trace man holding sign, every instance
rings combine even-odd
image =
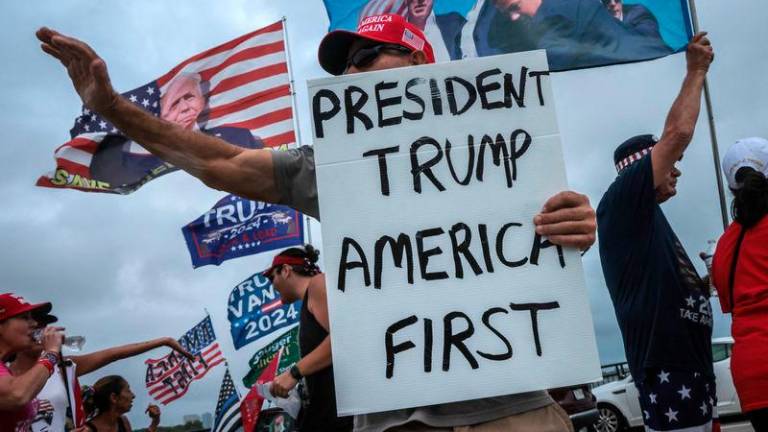
[[[553,383],[570,384],[599,376],[596,359],[589,359],[594,343],[586,300],[566,298],[581,290],[570,267],[578,262],[578,253],[545,246],[529,224],[541,202],[565,184],[551,92],[548,86],[546,58],[538,53],[387,71],[392,68],[432,63],[432,49],[424,37],[393,14],[363,19],[357,32],[336,31],[326,36],[320,46],[319,62],[330,74],[348,76],[309,82],[318,170],[327,278],[338,283],[328,293],[335,353],[355,352],[355,356],[334,356],[339,413],[356,414],[355,427],[358,431],[425,430],[465,427],[482,430],[563,431],[572,429],[569,419],[542,390]],[[557,349],[567,350],[573,370],[556,363]],[[571,378],[544,376],[534,369],[546,370],[548,363]],[[551,334],[554,321],[576,333]],[[584,343],[569,345],[567,337]]]
[[[62,62],[84,104],[110,121],[122,132],[162,159],[188,172],[209,186],[251,199],[286,204],[318,219],[319,214],[313,149],[305,146],[284,152],[274,152],[262,149],[244,149],[203,133],[188,130],[148,114],[122,98],[111,86],[104,61],[85,43],[44,28],[37,32],[44,51]],[[482,425],[483,430],[560,431],[573,429],[567,416],[543,391],[529,391],[510,396],[498,396],[470,401],[393,411],[357,417],[357,430],[393,430],[404,426],[424,429]],[[386,15],[365,19],[357,33],[347,33],[343,51],[329,54],[328,49],[336,43],[329,38],[320,53],[322,65],[332,74],[348,74],[418,65],[433,62],[430,45],[420,30],[396,15]],[[540,210],[530,209],[539,250],[550,244],[540,240],[544,235],[555,245],[564,266],[561,246],[585,249],[595,241],[595,215],[586,196],[572,192],[554,192]],[[494,313],[514,313],[528,320],[536,333],[536,310],[524,304],[510,305],[513,312],[488,309]],[[504,158],[508,187],[515,178],[510,158]],[[490,144],[496,166],[501,164],[498,142]],[[431,181],[429,168],[423,167],[425,190]],[[456,248],[467,258],[466,241]],[[479,237],[487,236],[484,226],[478,226]],[[386,162],[386,154],[368,159]],[[529,92],[532,102],[537,96],[535,86]],[[530,81],[536,83],[546,72],[541,72]],[[459,394],[449,396],[457,401],[467,398]],[[584,321],[591,332],[591,321],[583,316]],[[388,171],[378,164],[377,174]],[[539,382],[529,389],[542,388]],[[543,99],[540,87],[538,97]],[[530,219],[521,222],[530,224]],[[382,187],[386,184],[382,176]]]

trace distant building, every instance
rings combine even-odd
[[[213,417],[211,413],[207,412],[202,414],[202,423],[204,428],[211,428],[213,424]]]
[[[201,418],[199,415],[195,414],[189,414],[183,416],[183,420],[184,424],[187,424],[197,422],[201,422]]]

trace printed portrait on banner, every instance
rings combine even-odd
[[[556,71],[623,63],[657,58],[682,50],[693,35],[686,1],[682,0],[413,0],[378,0],[360,1],[324,0],[331,22],[330,29],[355,29],[363,18],[374,15],[391,13],[404,16],[408,21],[422,29],[433,47],[437,61],[454,60],[543,49],[547,50],[551,70]]]

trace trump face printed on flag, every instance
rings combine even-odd
[[[204,108],[206,103],[201,86],[201,77],[197,74],[183,74],[172,81],[165,92],[161,97],[160,104],[161,109],[160,114],[161,118],[180,125],[186,129],[192,129]]]
[[[144,85],[114,96],[128,104],[134,112],[123,119],[144,126],[148,125],[147,117],[156,123],[156,131],[165,134],[175,130],[191,136],[204,137],[206,148],[216,147],[222,142],[240,149],[281,148],[295,143],[291,90],[285,53],[283,21],[279,21],[189,57],[161,76]],[[38,187],[72,188],[84,191],[129,194],[149,181],[187,165],[183,161],[163,152],[151,154],[147,147],[147,137],[134,133],[132,127],[93,105],[89,98],[69,134],[71,139],[55,150],[56,169],[38,178]],[[193,146],[186,139],[176,140],[186,147]]]
[[[203,126],[208,106],[207,89],[210,85],[197,73],[181,73],[169,82],[162,94],[148,105],[162,119],[178,125],[187,130],[196,130],[216,136],[232,144],[246,148],[262,148],[264,143],[258,138],[253,136],[250,130],[231,126],[221,126],[208,129]],[[127,193],[136,189],[148,181],[177,170],[174,166],[153,155],[137,143],[120,134],[105,136],[92,159],[90,169],[94,178],[108,183],[118,192]],[[155,92],[162,93],[154,83],[146,87],[145,93]]]

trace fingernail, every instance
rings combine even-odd
[[[541,224],[542,218],[540,215],[538,215],[533,218],[534,224],[539,225]]]

